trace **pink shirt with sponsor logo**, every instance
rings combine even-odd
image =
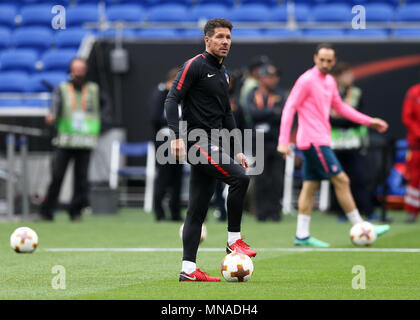
[[[279,145],[287,145],[290,141],[290,134],[293,123],[295,113],[298,112],[297,148],[302,149],[306,149],[310,148],[311,144],[317,146],[323,145],[330,146],[331,140],[331,128],[329,120],[331,106],[343,117],[360,124],[368,126],[371,122],[372,118],[359,112],[343,102],[339,94],[335,80],[330,74],[325,75],[315,66],[301,75],[296,82],[286,102],[282,115],[279,139]]]

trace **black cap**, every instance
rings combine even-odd
[[[279,73],[277,69],[274,65],[268,64],[263,64],[265,65],[261,66],[258,72],[258,74],[260,77],[267,76],[279,76]]]

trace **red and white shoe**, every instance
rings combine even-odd
[[[179,276],[179,281],[195,281],[214,282],[219,282],[220,280],[220,278],[216,277],[212,277],[208,274],[204,272],[197,268],[193,273],[187,274],[185,272],[181,272]]]
[[[238,239],[236,242],[229,246],[227,244],[226,251],[228,254],[235,251],[249,256],[250,257],[255,257],[256,255],[257,254],[255,250],[251,249],[248,244],[243,241],[243,239]]]

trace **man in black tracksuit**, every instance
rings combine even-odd
[[[243,242],[240,233],[240,229],[244,197],[249,183],[249,178],[246,174],[248,162],[244,154],[240,151],[234,156],[235,160],[228,153],[224,152],[218,140],[211,139],[211,129],[220,129],[225,128],[230,131],[236,128],[230,105],[228,87],[229,78],[225,67],[222,63],[229,51],[231,43],[231,23],[225,19],[217,18],[208,21],[204,28],[206,51],[188,60],[177,74],[165,103],[165,107],[168,124],[175,134],[175,139],[171,141],[171,152],[178,160],[183,161],[188,153],[187,161],[191,164],[191,171],[189,193],[189,203],[183,231],[183,244],[184,250],[182,268],[179,281],[220,281],[220,278],[209,276],[196,267],[196,256],[200,239],[202,224],[205,218],[210,200],[214,192],[216,179],[222,180],[230,186],[227,202],[228,220],[228,239],[227,252],[235,251],[255,256],[256,252]],[[181,136],[178,117],[178,103],[182,103],[182,120],[187,122],[187,130],[189,138],[196,129],[201,129],[207,135],[185,143]],[[241,150],[241,142],[235,139],[235,150]],[[198,163],[191,161],[193,155],[199,159]]]

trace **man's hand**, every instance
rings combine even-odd
[[[238,153],[235,158],[236,158],[236,161],[247,171],[249,167],[248,159],[246,157],[243,153]]]
[[[186,151],[184,141],[183,139],[177,139],[171,141],[171,153],[175,158],[181,162],[183,162],[185,161]]]
[[[289,146],[290,145],[278,145],[277,150],[278,152],[282,154],[283,158],[285,159],[287,155],[291,155],[291,150]]]
[[[378,131],[380,133],[384,133],[388,128],[388,123],[385,121],[379,118],[373,118],[369,126],[369,127],[374,129]]]
[[[54,124],[55,120],[55,115],[53,114],[48,114],[45,118],[45,120],[46,124],[51,126],[52,125]]]

